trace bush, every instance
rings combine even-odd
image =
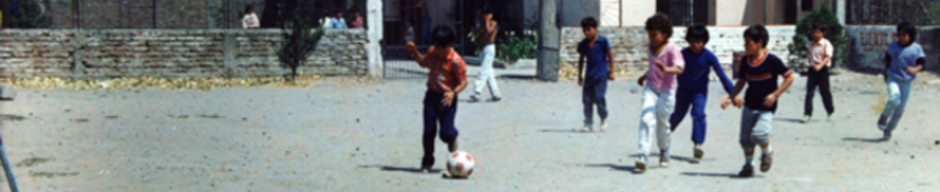
[[[790,53],[789,62],[789,67],[794,70],[801,72],[807,70],[810,65],[808,56],[809,51],[807,46],[811,43],[812,24],[816,23],[823,23],[827,25],[828,29],[825,36],[832,44],[835,49],[832,61],[832,67],[834,68],[842,64],[847,61],[848,53],[848,39],[844,35],[844,26],[840,24],[837,16],[825,5],[822,8],[814,11],[798,22],[796,30],[796,34],[793,38],[793,42],[788,47]]]
[[[509,62],[515,62],[521,59],[537,58],[538,48],[538,34],[534,31],[530,30],[526,30],[522,36],[516,36],[513,31],[504,32],[504,34],[507,38],[503,42],[498,44],[497,49],[497,58]]]

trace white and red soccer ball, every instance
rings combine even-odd
[[[447,170],[450,174],[451,177],[460,178],[467,178],[472,174],[474,166],[474,157],[470,154],[466,152],[462,151],[457,151],[448,156],[447,165]]]

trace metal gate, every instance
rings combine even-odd
[[[428,71],[427,69],[421,67],[412,57],[405,47],[400,45],[386,45],[383,49],[383,78],[388,79],[420,79],[425,78]],[[427,50],[428,46],[419,46],[418,50]]]

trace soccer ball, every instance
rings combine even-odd
[[[472,174],[474,166],[474,158],[471,154],[462,151],[458,151],[453,153],[448,157],[447,164],[447,171],[449,172],[451,177],[458,178],[467,178]]]

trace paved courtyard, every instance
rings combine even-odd
[[[891,142],[874,142],[881,136],[875,125],[885,89],[877,76],[847,73],[833,78],[836,115],[830,122],[819,116],[806,125],[796,122],[802,115],[805,78],[800,78],[782,98],[775,120],[772,141],[776,153],[772,171],[747,179],[732,178],[744,161],[737,140],[740,110],[719,110],[719,99],[726,97],[716,83],[712,83],[707,113],[709,125],[704,161],[696,165],[686,161],[692,154],[690,118],[683,122],[673,137],[673,160],[669,168],[653,167],[644,174],[632,174],[637,142],[640,94],[634,78],[621,78],[611,84],[607,97],[612,116],[609,130],[601,133],[583,133],[572,131],[582,125],[580,89],[573,80],[549,83],[520,79],[501,80],[504,101],[471,103],[462,94],[457,121],[462,149],[476,155],[477,169],[469,180],[442,179],[441,173],[423,174],[417,171],[421,153],[421,102],[424,89],[422,80],[368,81],[329,77],[313,88],[256,87],[215,89],[209,91],[137,90],[82,91],[59,89],[38,90],[22,89],[16,102],[0,104],[3,140],[22,191],[745,191],[934,191],[940,188],[940,143],[938,88],[936,81],[918,79],[904,119]],[[436,170],[444,168],[445,144],[438,142]],[[815,114],[825,114],[820,100]]]

